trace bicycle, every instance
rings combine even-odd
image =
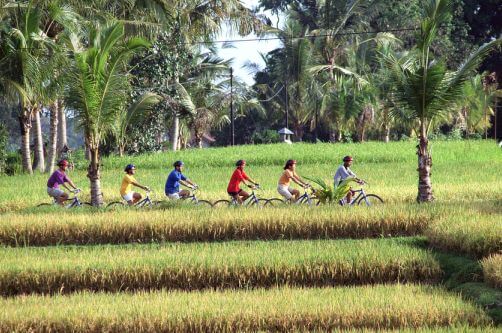
[[[196,193],[197,192],[199,188],[197,187],[188,187],[189,191],[190,191],[190,195],[186,197],[181,197],[180,200],[191,203],[197,206],[206,206],[211,207],[214,205],[209,201],[205,200],[201,200],[197,198]]]
[[[236,197],[231,197],[231,200],[223,199],[214,202],[212,206],[218,208],[222,207],[239,206],[243,206],[247,207],[251,206],[260,207],[264,207],[266,203],[269,200],[261,198],[258,198],[255,192],[255,190],[259,190],[261,189],[259,185],[252,187],[252,192],[250,196],[241,204],[234,198]]]
[[[64,201],[72,201],[69,204],[64,206],[64,208],[69,209],[77,207],[80,207],[84,205],[88,206],[92,206],[91,203],[85,202],[81,202],[78,197],[78,194],[82,191],[79,189],[77,189],[71,192],[75,195],[75,196]],[[56,198],[55,197],[52,203],[42,203],[36,206],[39,207],[50,206],[55,205],[59,205]]]
[[[140,208],[156,206],[160,204],[162,202],[160,201],[155,201],[151,200],[150,195],[151,191],[149,190],[145,192],[145,198],[136,203],[131,206],[133,207]],[[106,208],[114,208],[118,207],[129,206],[129,204],[123,200],[121,201],[117,201],[109,203]]]
[[[350,203],[346,203],[344,198],[339,201],[340,205],[345,206],[347,205],[350,206],[365,204],[368,206],[372,206],[385,203],[384,202],[384,200],[377,195],[375,194],[367,194],[362,187],[358,190],[353,190],[354,194],[357,193],[359,194],[356,196],[354,195],[352,200]],[[365,183],[367,182],[361,181],[360,185],[364,185],[368,183]]]
[[[293,201],[292,199],[288,200],[284,199],[276,198],[269,199],[265,204],[266,207],[277,207],[282,205],[291,204],[296,204],[298,205],[305,204],[309,206],[313,205],[315,199],[312,195],[314,195],[315,193],[315,189],[313,189],[311,185],[303,187],[304,191],[304,192],[298,199]],[[311,190],[312,194],[311,196],[308,192],[309,188]],[[318,206],[318,201],[317,204]]]

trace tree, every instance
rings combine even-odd
[[[483,60],[495,46],[501,45],[501,40],[495,40],[482,46],[470,56],[457,70],[452,72],[448,71],[444,61],[435,61],[431,46],[441,26],[449,18],[452,4],[450,0],[429,0],[424,3],[424,13],[415,48],[406,56],[400,59],[390,55],[387,59],[388,63],[392,70],[392,76],[396,89],[396,101],[409,110],[418,123],[418,131],[419,143],[417,147],[418,163],[418,189],[417,202],[429,202],[434,200],[430,175],[431,175],[432,159],[429,149],[428,133],[433,121],[440,117],[444,117],[450,112],[453,105],[462,95],[462,87]]]
[[[11,22],[6,31],[2,31],[0,62],[0,81],[11,102],[19,104],[18,115],[21,133],[21,147],[23,168],[25,172],[32,173],[32,168],[30,142],[30,135],[33,117],[37,117],[41,107],[40,103],[45,99],[44,83],[50,80],[50,60],[47,56],[49,48],[54,45],[41,28],[42,16],[41,9],[35,5],[35,1],[29,1],[26,5],[16,7]],[[40,130],[37,126],[37,153],[40,168],[43,172],[43,145]]]
[[[83,38],[88,42],[88,46],[84,47],[79,43],[73,43],[74,61],[70,75],[69,93],[67,97],[68,104],[73,108],[84,130],[84,134],[90,151],[90,162],[87,175],[90,180],[91,190],[91,201],[94,206],[99,206],[103,204],[100,182],[99,147],[103,140],[105,135],[111,131],[113,124],[125,105],[130,89],[129,78],[126,70],[128,61],[133,54],[149,46],[147,42],[140,38],[132,38],[127,41],[124,40],[124,25],[120,23],[111,23],[103,26],[89,27],[89,33]]]

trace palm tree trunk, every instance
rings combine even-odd
[[[125,145],[123,144],[119,144],[119,148],[118,146],[119,152],[119,156],[122,157],[124,156],[125,149]]]
[[[51,174],[54,170],[56,160],[57,150],[58,128],[58,116],[59,112],[58,107],[59,106],[56,100],[50,107],[50,139],[48,155],[47,166],[46,170]]]
[[[39,170],[42,174],[45,170],[44,147],[41,124],[40,111],[37,107],[32,111],[34,112],[35,136],[35,164],[33,168]]]
[[[64,110],[64,106],[62,102],[63,101],[58,101],[58,128],[57,132],[58,136],[57,143],[57,147],[58,153],[62,153],[63,147],[68,145],[67,140],[67,132],[66,115]]]
[[[86,137],[85,139],[84,146],[85,152],[84,157],[85,155],[86,160],[91,160],[91,152],[88,139]]]
[[[102,206],[103,201],[100,183],[99,158],[99,148],[94,148],[90,147],[90,154],[91,158],[90,163],[88,169],[88,175],[87,175],[90,180],[91,200],[91,204],[96,207]]]
[[[424,123],[422,121],[419,141],[419,145],[417,146],[418,164],[418,172],[419,176],[418,189],[417,202],[421,203],[426,202],[432,202],[434,199],[432,188],[431,178],[432,158],[428,149],[428,140],[426,131]]]
[[[179,133],[179,118],[177,114],[175,113],[174,112],[172,131],[171,135],[173,136],[171,138],[172,142],[172,150],[175,151],[178,149]]]
[[[386,123],[384,126],[384,141],[385,143],[389,143],[390,141],[390,125],[389,127]]]
[[[30,140],[31,120],[31,113],[29,109],[24,109],[18,119],[19,119],[22,140],[21,145],[21,150],[23,170],[31,175],[33,172],[31,158]]]

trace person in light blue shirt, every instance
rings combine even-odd
[[[334,178],[334,185],[335,187],[339,186],[341,182],[342,182],[346,179],[352,177],[359,183],[363,183],[350,168],[353,162],[353,158],[350,156],[345,156],[343,159],[343,164],[339,166],[339,167],[336,172]],[[349,203],[351,202],[354,192],[350,189],[346,197],[346,202]]]
[[[197,185],[187,178],[182,172],[184,165],[183,161],[176,161],[173,165],[174,169],[169,175],[166,182],[165,187],[165,194],[171,199],[177,199],[184,198],[190,195],[190,192],[187,190],[180,190],[180,184],[190,188],[197,188]]]

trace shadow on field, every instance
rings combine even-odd
[[[443,272],[442,284],[447,290],[461,295],[465,300],[470,301],[483,308],[486,312],[493,320],[496,325],[502,325],[502,291],[491,287],[484,283],[483,272],[480,261],[466,257],[444,252],[438,251],[431,247],[425,238],[416,238],[412,241],[403,242],[403,244],[422,249],[429,249],[439,264]]]

